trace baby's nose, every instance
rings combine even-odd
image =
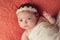
[[[27,21],[25,20],[26,25],[27,23]]]

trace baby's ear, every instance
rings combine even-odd
[[[39,15],[38,13],[35,14],[37,18]]]

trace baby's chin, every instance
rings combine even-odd
[[[31,29],[27,26],[24,26],[23,29],[28,30],[26,29]]]
[[[26,27],[23,29],[28,30],[33,29],[33,27]]]

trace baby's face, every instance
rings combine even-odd
[[[33,28],[36,24],[37,23],[37,19],[35,15],[31,12],[23,11],[25,12],[19,12],[21,13],[17,14],[19,24],[21,28],[25,29],[29,29]]]

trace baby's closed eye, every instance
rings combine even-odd
[[[30,16],[28,19],[29,20],[31,20]]]
[[[18,21],[22,22],[24,20],[21,19]]]

